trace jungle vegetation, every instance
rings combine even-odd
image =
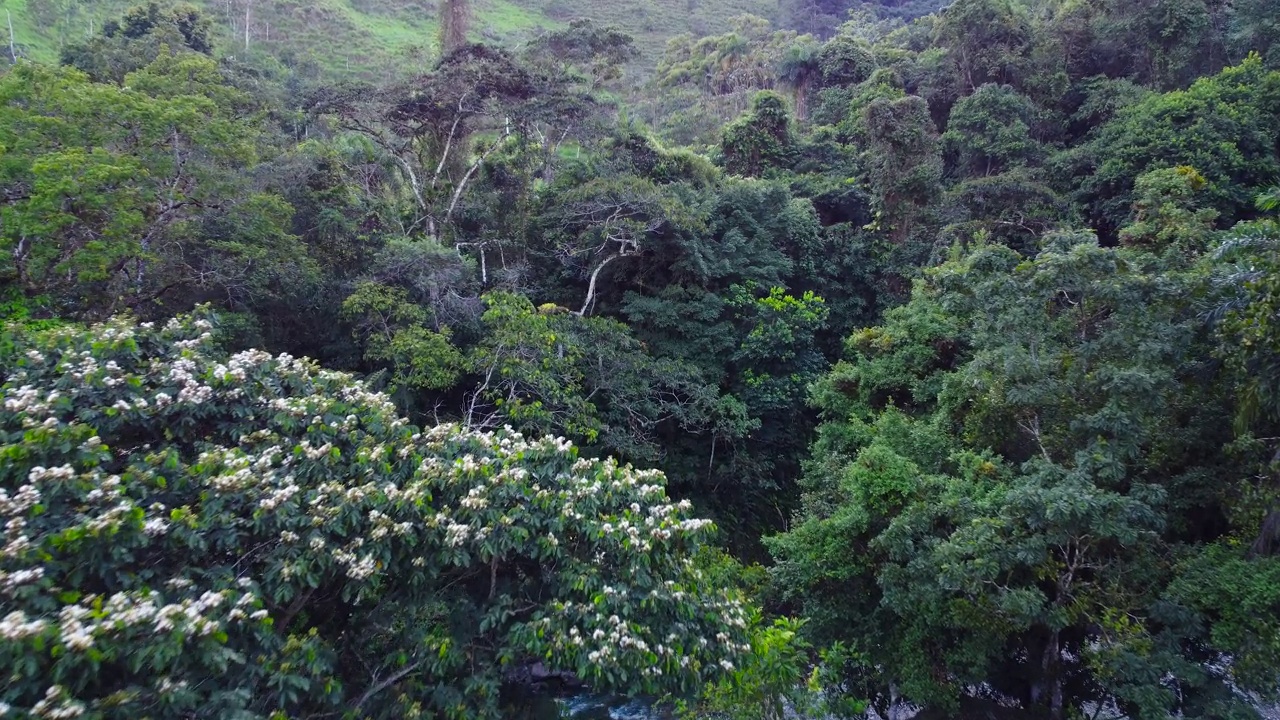
[[[493,17],[528,5],[443,0],[426,15],[378,2],[333,16],[413,35],[416,55],[350,67],[230,31],[231,3],[113,5],[111,19],[24,57],[15,43],[0,76],[0,651],[0,716],[76,718],[512,718],[509,689],[529,666],[613,693],[657,698],[694,717],[850,717],[909,704],[930,717],[1253,719],[1280,691],[1280,12],[1270,0],[957,0],[949,5],[796,0],[760,8],[691,0],[687,10],[720,19],[682,34],[583,19],[575,2],[546,3],[559,19],[521,34],[486,34]],[[329,24],[336,0],[304,16],[316,32]]]

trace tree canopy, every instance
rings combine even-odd
[[[1004,718],[1262,718],[1280,690],[1280,284],[1280,61],[1275,4],[1259,0],[877,0],[701,0],[645,6],[589,0],[470,2],[144,2],[32,0],[15,4],[10,58],[0,74],[0,508],[0,660],[10,671],[0,708],[38,717],[537,717],[533,706],[566,689],[638,699],[693,718],[999,717]]]

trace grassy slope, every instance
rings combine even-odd
[[[227,53],[243,52],[244,3],[251,2],[251,52],[265,51],[282,58],[313,62],[330,75],[384,76],[427,63],[437,42],[434,0],[189,0],[205,10],[222,36],[220,46]],[[748,11],[769,18],[776,10],[778,0],[474,0],[473,37],[492,42],[519,41],[547,28],[561,27],[573,18],[586,17],[602,24],[616,24],[634,36],[644,56],[635,69],[651,68],[668,39],[681,33],[710,34],[726,31],[732,18]],[[11,12],[20,53],[42,61],[53,61],[63,43],[85,37],[91,24],[97,28],[129,6],[144,0],[0,0],[0,8]],[[7,27],[0,26],[0,34],[8,41]]]

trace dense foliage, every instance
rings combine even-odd
[[[341,16],[422,45],[400,62],[319,62],[259,34],[269,20],[331,29],[334,52],[348,37],[330,3],[144,4],[60,43],[59,65],[11,57],[0,89],[0,378],[4,379],[5,663],[18,668],[0,701],[19,707],[100,713],[435,716],[511,713],[502,693],[533,671],[733,718],[886,713],[909,705],[939,717],[1018,712],[1031,717],[1250,718],[1280,687],[1280,229],[1280,13],[1266,0],[1042,0],[691,2],[678,11],[707,25],[617,27],[573,17],[580,0],[546,4],[555,26],[502,44],[479,30],[513,3],[440,2],[447,23],[372,1]]]
[[[0,653],[9,674],[2,702],[37,715],[233,717],[302,716],[345,710],[367,717],[477,717],[496,713],[503,671],[524,658],[539,658],[600,687],[652,693],[693,689],[701,678],[732,669],[746,649],[746,609],[731,592],[711,586],[691,560],[711,526],[665,496],[662,474],[579,457],[571,444],[557,437],[533,441],[507,430],[479,433],[445,424],[421,433],[401,419],[390,402],[349,377],[284,354],[216,352],[210,321],[175,319],[162,326],[122,322],[16,338],[0,418],[5,546],[0,556],[5,598]]]

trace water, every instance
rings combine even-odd
[[[672,720],[671,714],[655,708],[652,701],[644,699],[634,699],[583,691],[558,695],[538,693],[521,694],[518,698],[509,698],[507,713],[508,720]]]
[[[579,694],[554,700],[559,710],[558,718],[578,720],[668,720],[671,716],[656,709],[648,701],[589,694]]]

